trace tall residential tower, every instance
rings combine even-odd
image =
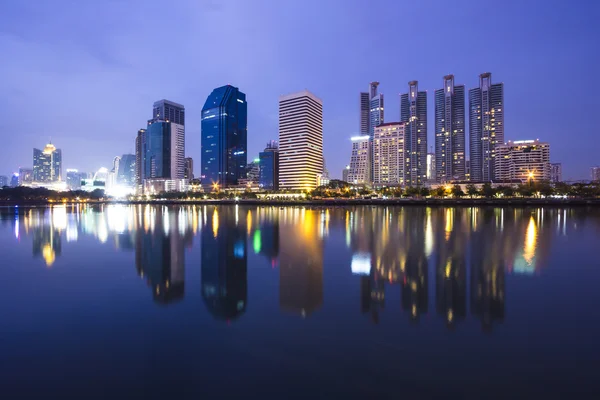
[[[456,180],[461,181],[465,180],[465,157],[466,153],[465,140],[465,85],[454,85],[454,75],[446,75],[443,81],[443,88],[435,91],[435,161],[436,181],[443,183]]]
[[[479,88],[469,89],[469,127],[470,161],[471,165],[470,180],[475,182],[490,181],[496,179],[494,169],[496,153],[496,146],[504,144],[504,116],[503,83],[492,84],[491,73],[482,73],[480,77]]]
[[[421,186],[426,180],[427,135],[427,92],[418,90],[418,81],[409,81],[409,92],[401,95],[401,122],[406,123],[405,132],[405,138],[404,143],[406,158],[405,172],[406,176],[405,183],[408,186]]]

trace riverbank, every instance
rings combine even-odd
[[[551,207],[600,206],[600,198],[590,199],[569,198],[565,199],[512,198],[500,199],[470,198],[452,199],[430,198],[411,198],[403,199],[324,199],[302,200],[269,200],[241,199],[237,200],[229,199],[212,200],[208,199],[178,200],[104,200],[80,202],[68,202],[22,201],[0,201],[0,206],[41,206],[86,204],[90,205],[103,204],[114,204],[191,205],[231,205],[235,204],[261,206],[357,206],[361,205],[372,206],[412,206],[471,207],[475,206],[480,207],[540,206]]]

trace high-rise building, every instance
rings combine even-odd
[[[187,157],[186,159],[185,157],[185,164],[184,179],[186,179],[190,181],[194,179],[193,165],[193,160],[191,157]]]
[[[279,177],[278,173],[279,167],[279,154],[278,143],[275,141],[270,141],[267,145],[263,152],[259,153],[259,188],[266,190],[278,190],[279,186]]]
[[[33,182],[33,169],[20,167],[19,170],[19,185],[21,185]]]
[[[347,182],[348,182],[349,178],[350,169],[350,165],[346,165],[342,171],[342,181]]]
[[[479,88],[469,89],[469,135],[471,171],[470,180],[479,182],[497,179],[494,172],[496,152],[496,146],[504,144],[504,108],[503,83],[492,84],[491,73],[482,73],[479,80]]]
[[[145,157],[144,148],[146,129],[139,129],[136,137],[135,146],[135,183],[139,191],[143,183],[143,168],[145,164]]]
[[[33,148],[33,180],[37,182],[56,182],[61,180],[62,176],[62,154],[60,149],[56,149],[56,147],[50,143],[45,146],[43,150]]]
[[[117,183],[126,186],[131,187],[135,186],[136,178],[136,155],[132,154],[123,154],[120,158],[119,165],[117,173]]]
[[[593,166],[595,167],[591,167],[591,180],[595,182],[600,182],[600,166]]]
[[[10,182],[10,187],[15,187],[19,186],[19,175],[16,171],[12,176]]]
[[[405,132],[405,158],[406,162],[405,167],[405,184],[408,186],[421,186],[426,179],[427,132],[427,92],[418,90],[418,81],[409,81],[409,92],[401,95],[401,122],[406,123]]]
[[[6,176],[0,176],[0,188],[3,188],[4,186],[8,186],[9,182],[8,177]]]
[[[551,172],[550,161],[550,144],[537,140],[521,140],[507,143],[503,145],[497,145],[495,150],[496,154],[495,161],[495,166],[496,180],[521,180],[522,182],[535,181],[549,181]]]
[[[461,181],[465,180],[465,156],[466,152],[465,139],[465,85],[455,85],[453,75],[445,75],[443,81],[443,88],[435,91],[435,153],[436,157],[435,161],[436,179],[437,182]]]
[[[352,151],[350,163],[350,167],[347,178],[349,183],[360,185],[368,185],[371,181],[371,168],[372,164],[371,159],[371,138],[367,135],[362,136],[356,136],[351,138],[352,144]]]
[[[169,190],[167,181],[184,180],[185,158],[185,138],[184,127],[178,124],[161,120],[154,120],[148,127],[143,137],[144,159],[142,173],[142,178],[145,185],[150,185],[153,180],[159,185],[155,186],[153,182],[153,191],[161,192],[159,191]]]
[[[211,190],[238,185],[238,180],[246,178],[247,154],[247,108],[246,95],[237,88],[230,85],[226,85],[213,90],[207,99],[202,110],[201,137],[202,156],[201,161],[201,177],[204,190]]]
[[[71,190],[77,190],[81,189],[82,184],[82,180],[87,179],[87,173],[81,173],[76,169],[66,169],[66,181],[67,187]]]
[[[435,153],[428,153],[426,162],[427,164],[426,177],[427,181],[434,181],[436,178]]]
[[[369,136],[373,138],[375,128],[384,122],[384,101],[383,94],[378,93],[378,88],[379,82],[371,82],[369,89]]]
[[[373,142],[373,183],[375,186],[392,185],[401,185],[404,183],[405,173],[404,169],[405,163],[405,144],[406,124],[399,122],[381,124],[375,128]]]
[[[550,174],[550,181],[554,183],[561,182],[562,182],[562,164],[560,163],[551,163],[550,166],[551,171]]]
[[[172,122],[179,125],[185,126],[185,109],[183,105],[164,99],[155,102],[153,106],[153,120],[163,120],[167,122]]]
[[[323,142],[322,101],[308,90],[279,97],[279,155],[280,159],[279,178],[279,187],[283,190],[313,190],[317,184],[317,175],[323,173]]]

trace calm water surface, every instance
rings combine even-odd
[[[548,398],[597,398],[600,394],[600,209],[359,207],[340,208],[212,206],[132,206],[110,205],[43,208],[0,208],[0,294],[0,385],[4,398],[55,398],[72,395],[105,398],[255,398],[519,398],[532,395]]]

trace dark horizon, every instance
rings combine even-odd
[[[434,91],[442,87],[444,75],[453,74],[457,85],[465,84],[467,90],[478,86],[478,74],[491,71],[493,82],[504,82],[506,140],[540,139],[551,144],[551,162],[562,162],[564,180],[590,179],[590,167],[600,164],[592,111],[600,107],[600,99],[590,88],[589,79],[600,67],[600,53],[592,48],[600,29],[593,24],[600,14],[600,5],[593,3],[575,6],[553,1],[540,5],[512,0],[493,4],[455,1],[450,8],[421,3],[328,1],[307,0],[302,2],[188,1],[175,8],[161,8],[160,17],[177,22],[164,26],[168,34],[148,29],[160,3],[152,1],[111,2],[102,7],[59,0],[50,3],[33,1],[5,4],[5,18],[0,30],[0,47],[3,51],[0,105],[8,117],[2,120],[0,137],[7,143],[0,161],[0,175],[9,176],[20,167],[32,168],[33,148],[42,148],[50,139],[62,151],[64,176],[67,167],[89,172],[111,165],[113,157],[134,153],[137,130],[145,127],[155,100],[167,99],[186,106],[186,157],[193,157],[196,176],[200,171],[200,122],[202,105],[213,89],[230,83],[248,96],[248,160],[255,159],[268,141],[278,138],[277,115],[278,96],[307,88],[323,100],[324,154],[331,177],[338,178],[350,158],[350,137],[359,133],[359,97],[373,80],[380,81],[379,91],[385,95],[385,122],[400,120],[400,93],[406,92],[410,80],[419,80],[419,89],[428,91],[428,149],[434,146]]]

